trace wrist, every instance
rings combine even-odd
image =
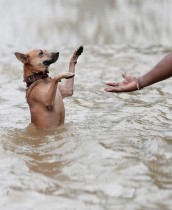
[[[142,86],[141,78],[139,76],[137,79],[137,90],[143,89],[143,84]]]

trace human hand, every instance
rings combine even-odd
[[[124,92],[130,92],[135,91],[141,89],[141,87],[139,87],[140,83],[139,85],[139,80],[138,78],[134,76],[128,75],[126,73],[122,74],[122,78],[123,76],[124,80],[120,82],[109,82],[105,84],[112,87],[105,88],[105,91],[108,92],[117,92],[115,93]]]

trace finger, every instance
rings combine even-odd
[[[122,77],[125,79],[128,75],[126,72],[122,74]]]
[[[120,89],[122,88],[116,87],[112,88],[105,88],[104,90],[107,92],[117,92],[115,93],[124,92]]]
[[[108,83],[104,83],[109,86],[113,86],[114,87],[119,85],[119,82],[106,82]]]
[[[126,73],[123,73],[122,76],[125,80],[129,82],[132,81],[133,81],[134,77]]]
[[[117,92],[115,93],[124,92],[130,92],[138,90],[137,89],[136,85],[132,83],[130,84],[128,84],[124,86],[119,86],[111,88],[105,88],[105,91],[108,92]]]

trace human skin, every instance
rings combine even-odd
[[[140,77],[138,77],[126,74],[127,73],[122,74],[123,78],[124,78],[123,81],[119,82],[107,82],[106,85],[110,86],[104,89],[106,90],[104,91],[109,92],[119,93],[122,92],[131,92],[136,91],[145,87],[149,86],[153,84],[169,78],[172,76],[172,53],[166,56],[161,60],[149,71],[145,74]]]

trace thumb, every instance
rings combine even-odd
[[[122,75],[122,76],[124,79],[128,76],[126,72],[125,71]]]

